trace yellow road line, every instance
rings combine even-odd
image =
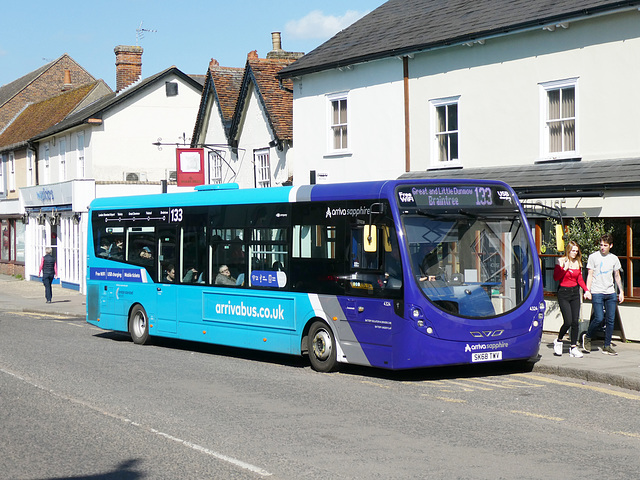
[[[361,381],[361,383],[376,386],[380,388],[384,388],[389,389],[390,387],[390,386],[370,381]]]
[[[618,431],[612,433],[617,434],[635,438],[640,438],[640,434],[636,433],[629,432]]]
[[[489,391],[494,390],[491,388],[476,386],[471,387],[465,383],[451,380],[447,380],[446,382],[450,384],[461,386],[465,391],[469,391],[480,390]]]
[[[71,317],[59,314],[50,314],[34,312],[6,312],[9,314],[21,316],[37,317],[42,318],[66,319],[71,319],[77,317]]]
[[[501,385],[499,383],[487,381],[486,380],[470,379],[466,379],[466,381],[476,383],[478,383],[482,385],[486,385],[497,388],[510,389],[515,388],[517,387]]]
[[[545,386],[537,383],[526,382],[521,380],[520,380],[509,378],[502,380],[504,379],[496,380],[504,384],[516,383],[523,384],[521,385],[514,385],[514,388],[524,388],[529,387],[540,388]]]
[[[565,420],[562,418],[543,415],[530,412],[515,410],[511,410],[510,414],[511,413],[523,415],[538,418],[555,421],[559,422]]]
[[[445,397],[437,396],[433,397],[430,395],[426,394],[422,394],[422,396],[427,397],[433,398],[447,402],[452,403],[466,403],[466,400],[447,397]]]
[[[518,375],[543,382],[560,385],[589,390],[616,396],[627,399],[640,401],[640,395],[632,394],[627,392],[623,392],[612,390],[602,387],[591,385],[586,385],[565,381],[542,377],[535,374],[516,374]]]

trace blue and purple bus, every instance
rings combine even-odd
[[[316,371],[330,372],[345,363],[393,369],[537,359],[545,307],[539,262],[530,229],[514,190],[499,181],[461,180],[394,180],[386,181],[240,190],[237,184],[205,185],[192,192],[98,199],[91,202],[88,238],[87,322],[104,329],[129,332],[134,342],[143,345],[156,336],[307,356]]]

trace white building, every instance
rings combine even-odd
[[[57,258],[59,277],[63,286],[84,291],[86,268],[86,216],[89,204],[96,197],[129,195],[160,192],[166,183],[174,184],[176,165],[176,146],[186,144],[186,133],[191,131],[203,88],[200,82],[172,67],[143,80],[138,80],[141,70],[142,47],[116,47],[116,59],[118,84],[116,93],[105,96],[31,139],[37,150],[37,185],[20,189],[20,200],[29,217],[26,235],[26,252],[25,269],[27,278],[37,277],[40,259],[46,246],[53,246]],[[132,65],[137,67],[133,74],[126,75]]]
[[[623,263],[626,301],[620,308],[625,338],[640,340],[640,321],[636,318],[640,303],[640,250],[632,248],[640,236],[640,210],[635,206],[640,196],[640,139],[636,112],[640,107],[640,66],[633,60],[640,55],[640,2],[580,1],[549,3],[497,0],[391,0],[279,73],[280,78],[293,80],[295,150],[292,157],[295,184],[306,184],[311,174],[319,181],[334,182],[406,177],[492,177],[509,181],[521,195],[543,204],[559,206],[566,217],[599,216],[616,229],[614,251]],[[542,219],[534,221],[539,247],[547,241],[551,223]],[[553,268],[554,255],[544,256],[546,289],[551,296],[556,287],[548,272]],[[551,330],[559,327],[559,314],[553,307],[544,327]]]
[[[291,182],[292,168],[289,159],[293,145],[292,122],[293,111],[291,81],[278,81],[277,73],[303,54],[282,51],[279,33],[273,32],[272,37],[273,50],[268,53],[266,58],[259,58],[256,51],[249,52],[244,69],[222,67],[213,59],[208,70],[191,146],[204,148],[208,156],[208,183],[236,182],[242,188],[257,188],[283,185]]]

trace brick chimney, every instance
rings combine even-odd
[[[114,48],[116,59],[116,92],[121,91],[141,78],[143,48],[139,46],[125,46],[121,45]]]
[[[71,80],[71,72],[69,69],[65,69],[64,72],[63,82],[63,86],[62,91],[64,92],[70,90],[73,86]]]
[[[268,52],[266,58],[269,59],[273,59],[296,60],[302,57],[305,54],[301,52],[289,52],[282,49],[282,41],[280,32],[271,32],[272,40],[272,51]]]
[[[274,51],[278,51],[282,50],[281,43],[281,33],[279,32],[273,32],[271,33],[272,37],[272,46]]]

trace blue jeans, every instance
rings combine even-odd
[[[604,346],[606,347],[610,346],[613,332],[617,300],[617,296],[615,292],[610,294],[592,294],[592,308],[594,314],[589,326],[586,336],[591,338],[596,330],[601,327],[603,320],[606,322]]]

